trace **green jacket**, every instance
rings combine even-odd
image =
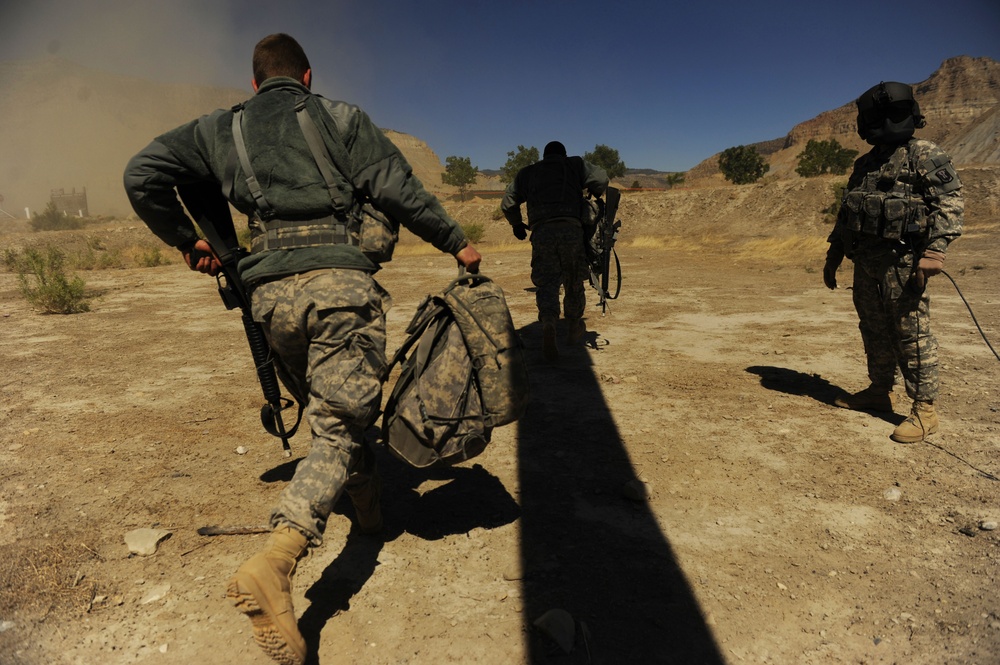
[[[242,128],[251,166],[268,202],[281,219],[300,220],[330,216],[334,210],[328,189],[296,119],[294,105],[306,95],[307,107],[336,163],[354,205],[367,200],[396,224],[400,224],[444,253],[455,254],[467,244],[463,231],[415,176],[400,151],[358,106],[323,99],[292,78],[269,78],[244,105]],[[223,193],[235,209],[253,218],[257,210],[236,157],[232,129],[233,109],[218,110],[161,135],[131,159],[124,172],[124,185],[134,210],[163,242],[178,248],[197,239],[197,233],[175,194],[176,185],[207,181],[231,186]],[[373,272],[379,268],[354,245],[332,245],[272,250],[254,254],[240,262],[241,273],[247,284],[326,267],[354,268]]]

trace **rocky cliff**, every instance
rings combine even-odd
[[[927,126],[917,132],[917,136],[938,142],[951,156],[958,166],[1000,164],[1000,63],[991,59],[961,56],[946,60],[926,81],[911,83],[922,113],[926,116]],[[866,152],[870,147],[856,134],[856,107],[853,99],[845,104],[794,126],[781,142],[781,149],[773,150],[773,141],[758,146],[770,165],[769,175],[794,178],[799,155],[810,140],[836,140],[844,147]],[[721,180],[716,155],[701,163],[689,172],[688,180]]]

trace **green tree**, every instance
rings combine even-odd
[[[606,145],[597,144],[593,152],[584,153],[583,159],[593,164],[602,168],[607,172],[609,179],[625,176],[626,166],[619,156],[618,151],[613,149]]]
[[[459,189],[461,200],[464,201],[469,186],[475,183],[479,171],[478,167],[473,166],[469,157],[450,156],[446,158],[446,167],[445,172],[441,174],[442,182],[449,185],[457,186]]]
[[[666,175],[666,184],[671,188],[683,183],[685,180],[685,172],[677,172]]]
[[[509,183],[513,181],[519,171],[523,168],[539,161],[539,150],[535,147],[527,148],[523,145],[519,145],[516,151],[509,151],[507,161],[501,168],[500,178],[503,183]]]
[[[845,174],[852,164],[859,151],[841,147],[836,138],[824,141],[809,140],[804,150],[797,156],[798,164],[796,171],[801,177],[813,177],[828,173],[839,175]]]
[[[722,152],[719,158],[719,168],[726,180],[730,181],[736,184],[749,184],[757,181],[769,170],[769,166],[754,146],[742,145],[728,148]]]

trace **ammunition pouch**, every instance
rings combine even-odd
[[[920,234],[927,230],[927,213],[925,205],[920,200],[901,196],[893,192],[877,192],[851,191],[844,197],[843,206],[847,228],[854,232],[891,240],[899,240],[913,234]]]
[[[390,261],[398,238],[398,226],[366,203],[355,217],[357,223],[351,233],[356,245],[369,259],[378,264]]]

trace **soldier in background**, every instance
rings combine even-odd
[[[942,271],[948,245],[961,235],[964,209],[961,183],[950,158],[934,143],[912,137],[915,129],[926,126],[910,86],[899,82],[883,82],[869,89],[856,100],[858,134],[874,147],[855,162],[834,230],[830,233],[823,283],[830,289],[837,288],[836,271],[845,256],[854,262],[853,299],[866,355],[870,385],[858,393],[838,397],[834,403],[842,408],[888,412],[893,411],[892,392],[897,366],[912,404],[909,416],[889,436],[898,443],[916,443],[939,430],[939,418],[934,404],[939,393],[938,344],[930,329],[929,298],[926,289],[928,279]]]
[[[586,329],[583,317],[585,306],[585,283],[588,278],[584,226],[585,212],[584,190],[595,197],[601,196],[608,187],[609,179],[605,170],[576,156],[569,158],[563,144],[554,140],[545,146],[542,160],[521,169],[507,188],[500,208],[518,240],[525,240],[530,229],[532,250],[531,279],[536,289],[536,303],[543,328],[543,353],[548,361],[558,358],[556,342],[556,324],[560,316],[559,297],[560,284],[564,290],[563,310],[567,321],[567,343],[578,343]],[[520,205],[527,202],[528,225],[523,224]]]

